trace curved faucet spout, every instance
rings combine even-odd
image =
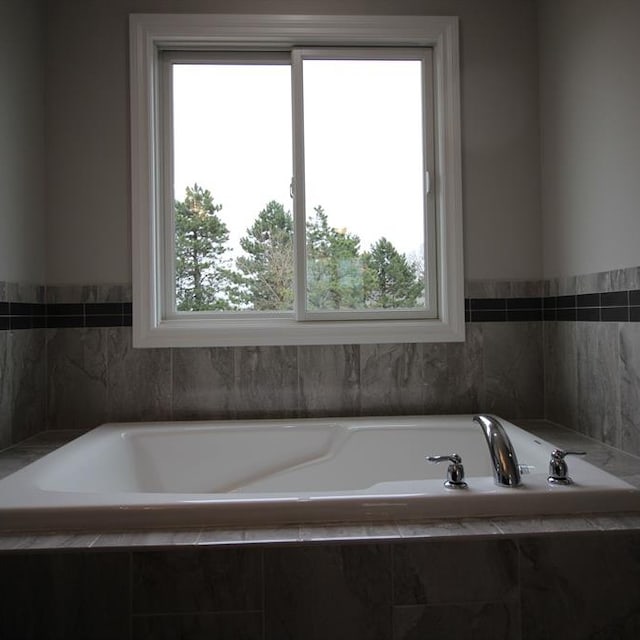
[[[501,423],[493,416],[481,414],[472,417],[481,427],[485,436],[490,453],[495,484],[499,486],[516,487],[521,483],[519,467],[515,451],[509,438]]]

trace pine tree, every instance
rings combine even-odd
[[[242,308],[247,308],[259,311],[272,310],[293,310],[294,292],[293,220],[290,212],[285,211],[283,204],[271,200],[261,212],[240,242],[240,246],[246,254],[236,259],[237,272],[234,277],[235,285],[231,299]]]
[[[229,285],[228,261],[224,259],[229,234],[227,227],[217,214],[223,207],[214,203],[211,193],[195,183],[193,187],[187,187],[184,201],[175,201],[176,282],[176,294],[177,310],[182,311],[223,310],[230,308],[226,293]]]
[[[327,213],[319,206],[314,209],[314,217],[307,221],[307,273],[308,305],[310,309],[333,310],[355,309],[362,306],[363,300],[362,266],[359,254],[360,241],[358,236],[349,233],[345,230],[338,230],[329,226]]]
[[[410,264],[404,255],[399,253],[395,248],[392,243],[383,237],[374,244],[369,252],[362,255],[365,267],[365,300],[367,308],[381,308],[390,309],[415,307],[424,290],[424,283],[420,278],[415,265]]]

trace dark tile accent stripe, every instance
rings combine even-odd
[[[608,322],[640,322],[640,290],[601,293],[523,298],[470,299],[465,301],[466,322],[507,322],[530,321]]]
[[[21,330],[39,328],[70,328],[93,327],[116,327],[132,325],[132,303],[68,303],[52,304],[9,302],[0,302],[0,330]]]
[[[640,290],[599,293],[550,297],[484,298],[465,298],[465,322],[579,321],[600,322],[640,322]],[[132,303],[65,303],[51,304],[12,302],[0,302],[0,330],[18,330],[40,328],[123,327],[132,326]]]

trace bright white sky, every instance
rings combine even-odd
[[[422,199],[422,131],[420,63],[415,61],[304,61],[306,203],[308,216],[318,204],[324,207],[331,225],[359,235],[364,250],[383,235],[408,256],[423,252]],[[289,212],[293,210],[289,189],[292,173],[291,112],[291,71],[289,65],[182,65],[174,65],[174,153],[175,199],[184,199],[185,188],[196,183],[211,191],[216,203],[224,205],[220,215],[229,228],[231,241],[235,246],[270,199],[281,202]]]

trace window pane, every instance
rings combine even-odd
[[[416,60],[327,60],[305,59],[303,63],[304,90],[305,204],[307,227],[307,309],[320,311],[382,309],[425,309],[424,268],[424,186],[422,80],[421,62]]]
[[[176,265],[176,307],[178,311],[290,310],[293,306],[293,227],[289,189],[292,174],[290,66],[273,64],[173,64],[173,137]]]

